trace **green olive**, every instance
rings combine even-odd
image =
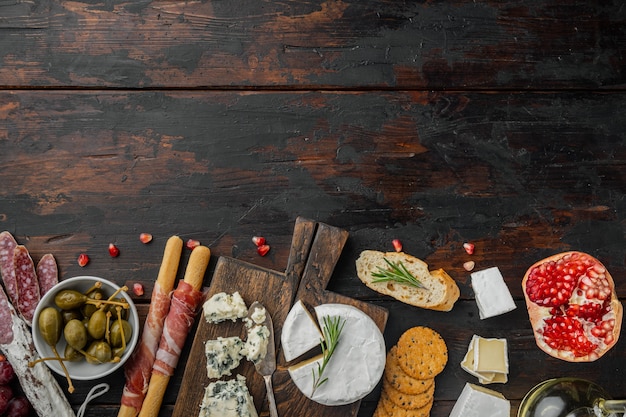
[[[76,319],[72,319],[65,326],[63,331],[64,337],[68,345],[72,346],[74,349],[81,350],[87,345],[88,339],[87,331],[82,321]]]
[[[75,290],[66,289],[68,290],[62,290],[57,293],[54,298],[54,301],[57,306],[58,307],[63,310],[70,310],[74,309],[79,308],[84,305],[88,298],[87,296]]]
[[[102,339],[106,332],[107,321],[106,314],[102,309],[98,309],[93,313],[89,319],[87,326],[87,330],[89,333],[89,335],[95,339]]]
[[[61,313],[63,319],[63,323],[66,324],[71,320],[76,319],[80,320],[83,318],[83,314],[77,309],[74,309],[70,310],[62,310]]]
[[[39,330],[45,342],[52,347],[55,347],[60,338],[62,333],[63,320],[60,311],[53,307],[47,307],[40,312],[38,319]]]
[[[90,318],[95,311],[99,309],[95,306],[97,305],[91,304],[84,304],[80,309],[82,316],[87,317],[85,318]]]
[[[83,354],[71,346],[72,345],[67,344],[64,351],[64,359],[71,362],[76,362],[80,361],[84,358]]]
[[[103,341],[97,341],[92,342],[86,352],[87,354],[86,359],[88,363],[96,364],[110,362],[112,358],[112,351],[110,345]]]
[[[132,328],[129,322],[125,320],[116,320],[111,324],[110,335],[110,340],[112,347],[119,347],[123,345],[123,338],[125,343],[129,343],[132,333]],[[124,336],[122,339],[122,329]]]

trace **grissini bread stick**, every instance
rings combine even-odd
[[[157,417],[162,403],[164,394],[170,379],[173,374],[178,362],[180,353],[184,346],[188,333],[194,322],[196,314],[203,298],[201,290],[204,277],[210,258],[210,250],[204,246],[198,246],[192,251],[184,278],[178,285],[172,296],[171,307],[166,319],[161,339],[154,364],[147,394],[138,417]]]
[[[151,302],[144,326],[140,342],[124,368],[126,380],[121,401],[121,406],[118,413],[118,417],[134,417],[138,415],[147,391],[155,359],[162,333],[165,319],[170,308],[170,296],[174,286],[182,252],[183,242],[179,236],[171,236],[166,244],[161,265],[151,297]]]

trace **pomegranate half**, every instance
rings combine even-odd
[[[537,262],[529,268],[524,277],[522,283],[527,309],[537,345],[542,350],[553,357],[571,362],[589,362],[597,360],[617,343],[621,328],[623,309],[616,295],[614,282],[610,274],[600,261],[588,254],[581,252],[572,251],[557,254]]]

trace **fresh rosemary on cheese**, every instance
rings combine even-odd
[[[331,317],[329,316],[324,316],[322,329],[323,337],[321,344],[323,358],[322,363],[312,370],[313,374],[313,391],[311,395],[315,394],[315,390],[328,381],[328,378],[323,376],[324,371],[339,343],[340,336],[345,324],[346,320],[338,316]]]
[[[411,273],[401,261],[394,263],[385,258],[384,259],[389,268],[385,269],[379,266],[378,268],[378,272],[373,272],[372,275],[375,279],[371,282],[385,282],[392,281],[403,284],[419,288],[425,288],[425,286],[414,276]]]

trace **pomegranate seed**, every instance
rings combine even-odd
[[[186,247],[191,250],[195,249],[196,247],[200,245],[200,242],[197,240],[192,239],[188,239],[186,243]]]
[[[83,267],[87,265],[89,262],[89,258],[87,254],[83,253],[81,253],[78,257],[77,261],[79,266]]]
[[[400,240],[398,239],[393,239],[392,242],[394,248],[396,252],[401,252],[403,248],[403,246]]]
[[[468,261],[463,264],[463,268],[468,272],[473,270],[475,266],[475,262],[473,261]]]
[[[253,236],[252,238],[252,242],[258,247],[263,245],[266,244],[266,240],[264,237],[260,236]]]
[[[152,234],[146,233],[141,233],[139,237],[139,239],[142,243],[146,244],[152,241],[153,237]]]
[[[270,248],[270,246],[266,244],[264,244],[262,245],[257,247],[257,252],[260,256],[264,256],[269,252]]]
[[[144,293],[144,289],[142,284],[140,283],[134,283],[133,286],[133,290],[135,295],[138,296],[142,296]]]
[[[471,255],[474,253],[475,245],[472,243],[464,243],[463,246],[467,254]]]
[[[108,247],[109,252],[110,256],[114,258],[118,256],[119,256],[120,252],[118,248],[112,243],[110,243]]]

